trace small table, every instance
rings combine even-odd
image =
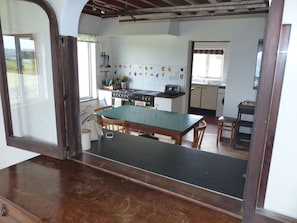
[[[203,116],[199,115],[188,114],[150,109],[143,107],[125,105],[119,107],[97,112],[96,111],[95,115],[102,115],[109,118],[126,120],[128,129],[135,129],[146,132],[151,133],[156,133],[165,135],[170,136],[175,139],[175,143],[181,145],[182,137],[186,134],[191,130],[194,129],[194,137],[197,130],[194,128],[199,126],[199,122],[203,119]]]

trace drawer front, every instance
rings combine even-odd
[[[41,222],[41,220],[34,216],[29,213],[21,208],[15,205],[11,202],[7,200],[0,197],[0,223],[34,223]]]

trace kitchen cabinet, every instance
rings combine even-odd
[[[107,106],[108,105],[112,105],[112,91],[110,90],[98,89],[98,91],[97,91],[99,103],[103,100],[105,100]]]
[[[201,106],[201,85],[193,85],[191,91],[191,99],[190,103],[191,107],[200,108]]]
[[[182,103],[184,95],[173,98],[157,97],[154,98],[154,107],[155,105],[156,109],[161,110],[173,112],[178,112],[182,113]]]
[[[200,85],[193,84],[192,87],[191,95],[191,99],[190,103],[191,107],[205,109],[212,110],[216,110],[217,104],[218,86]]]

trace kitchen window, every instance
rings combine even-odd
[[[87,35],[79,35],[78,42],[77,41],[78,63],[79,84],[79,88],[80,100],[89,99],[96,97],[96,38],[95,36]]]
[[[209,42],[205,43],[199,42],[195,42],[193,51],[192,72],[192,82],[207,82],[212,81],[221,82],[225,82],[226,78],[226,56],[226,52],[228,48],[228,42]]]

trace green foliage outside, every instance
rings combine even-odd
[[[15,104],[20,103],[20,98],[19,85],[20,85],[19,81],[20,77],[17,68],[16,60],[10,59],[6,59],[7,78],[9,90],[10,100],[12,105]],[[23,85],[25,92],[22,93],[36,92],[37,89],[38,91],[38,79],[36,70],[34,60],[25,60],[27,61],[23,61],[23,73],[22,75]]]

